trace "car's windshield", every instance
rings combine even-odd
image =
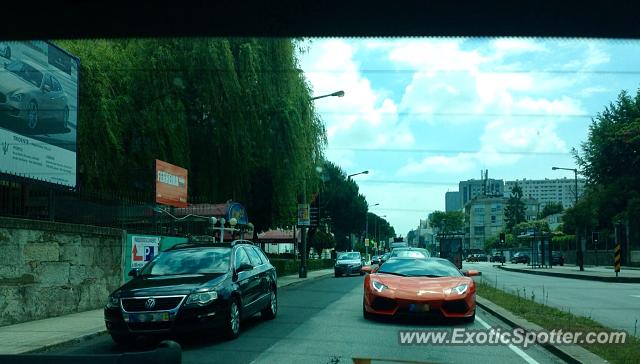
[[[338,256],[338,260],[357,260],[361,259],[361,257],[360,253],[356,252],[350,252],[348,253],[343,253]]]
[[[20,15],[30,19],[19,27],[24,36],[0,40],[0,356],[4,326],[59,316],[63,327],[39,327],[33,332],[64,332],[80,319],[69,315],[111,307],[114,312],[91,311],[92,325],[125,343],[146,342],[147,329],[159,329],[169,336],[193,329],[208,341],[183,345],[185,362],[346,363],[357,359],[394,362],[513,362],[524,352],[528,362],[549,363],[547,346],[517,351],[495,343],[461,346],[432,342],[416,345],[398,342],[405,330],[450,331],[438,321],[451,319],[464,330],[506,327],[492,312],[474,304],[490,301],[535,324],[581,331],[586,320],[598,329],[640,334],[640,253],[640,39],[515,37],[393,37],[339,36],[341,24],[321,21],[310,25],[335,29],[334,38],[313,37],[292,29],[305,23],[272,23],[268,27],[293,36],[255,37],[249,28],[242,36],[187,36],[190,28],[172,28],[172,20],[185,18],[178,1],[173,16],[157,18],[145,12],[135,24],[121,21],[129,11],[110,2],[90,2],[109,9],[93,17],[76,18],[74,2],[52,2],[50,8],[66,10],[65,18],[35,16],[40,8],[25,1],[18,12],[7,2],[0,13],[0,33],[14,29],[5,25]],[[178,295],[182,302],[175,310],[159,300],[158,312],[138,316],[122,308],[122,296]],[[60,27],[78,23],[78,33],[98,20],[121,27],[117,38],[63,36]],[[474,1],[474,18],[442,17],[443,34],[452,34],[456,24],[486,24],[486,2]],[[247,17],[224,10],[233,1],[200,1],[219,4],[221,10],[202,14],[212,18],[192,26],[215,27],[217,16],[232,22]],[[100,336],[79,344],[77,352],[122,353]],[[314,5],[321,14],[341,14],[347,8],[369,9],[344,0],[340,6]],[[166,37],[149,33],[141,23],[148,18],[167,22]],[[272,19],[278,0],[245,7],[264,10],[264,19]],[[241,340],[224,342],[207,338],[235,329]],[[440,302],[449,282],[469,284],[446,298],[453,302]],[[27,39],[37,26],[48,27],[47,40]],[[595,344],[590,348],[603,355],[618,351],[619,347]],[[640,18],[640,13],[600,1],[625,16]],[[469,277],[450,279],[405,279],[400,276],[459,277],[462,271]],[[414,19],[425,14],[389,1]],[[548,22],[560,28],[574,13]],[[384,22],[375,24],[383,31],[402,32]],[[284,12],[292,14],[309,1],[299,1]],[[425,22],[418,31],[430,31],[438,25]],[[622,363],[634,360],[603,358],[600,362]],[[506,29],[516,22],[506,17],[499,24]],[[551,11],[563,1],[538,6]],[[601,19],[594,15],[591,24],[597,30]],[[372,23],[364,15],[353,24]],[[520,9],[522,1],[510,1],[511,8]],[[126,36],[133,29],[146,36]],[[546,23],[532,16],[527,23]],[[21,334],[6,343],[29,338]],[[254,315],[275,321],[260,322]]]
[[[164,252],[157,257],[143,268],[140,275],[160,276],[167,275],[196,274],[205,274],[224,273],[229,270],[231,248],[208,248],[206,249],[181,249]]]
[[[426,258],[430,257],[430,255],[427,251],[423,250],[411,249],[394,249],[391,254],[390,256],[393,257],[398,257],[419,258]]]
[[[32,84],[37,87],[40,87],[43,77],[43,73],[28,64],[21,62],[12,62],[5,67],[10,72],[20,77],[24,80]]]
[[[379,267],[378,273],[415,277],[419,276],[428,277],[458,277],[463,275],[460,272],[452,263],[447,260],[437,258],[423,259],[391,258]]]

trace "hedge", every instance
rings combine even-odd
[[[276,269],[278,276],[292,275],[298,273],[299,269],[299,260],[287,259],[278,259],[270,258],[270,262]],[[307,262],[307,270],[309,271],[332,268],[334,265],[334,261],[330,259],[308,259]]]

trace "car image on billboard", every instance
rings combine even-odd
[[[0,161],[2,165],[0,173],[10,174],[73,187],[76,183],[76,154],[79,65],[78,59],[50,42],[44,41],[15,41],[11,42],[0,42],[0,146]]]

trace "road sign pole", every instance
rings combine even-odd
[[[621,247],[620,243],[617,243],[614,249],[614,268],[617,278],[620,271],[621,259]]]

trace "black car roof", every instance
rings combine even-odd
[[[179,250],[184,249],[205,248],[231,248],[238,245],[248,245],[255,246],[249,241],[233,241],[235,242],[215,243],[179,243],[166,250]]]

